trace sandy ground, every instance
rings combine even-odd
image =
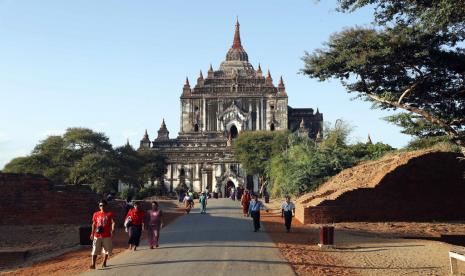
[[[87,270],[90,263],[90,257],[91,247],[86,247],[76,250],[70,251],[46,261],[42,261],[34,264],[32,266],[30,262],[22,265],[30,265],[26,267],[13,270],[0,272],[1,275],[66,275],[77,275]],[[58,226],[55,231],[60,232],[60,242],[65,242],[60,245],[63,246],[68,245],[72,247],[76,244],[76,226],[66,226]],[[124,232],[124,229],[117,229],[113,242],[113,254],[116,255],[126,250],[127,248],[127,233]],[[43,257],[43,255],[58,249],[50,245],[50,239],[44,236],[43,241],[35,242],[43,246],[47,246],[51,249],[42,252],[35,257]],[[183,214],[180,212],[165,212],[165,224],[167,224]],[[61,233],[68,228],[74,229],[71,235],[68,233]],[[40,229],[40,233],[43,234],[42,226],[37,228]],[[101,261],[99,257],[96,264],[100,264]],[[18,248],[11,244],[10,248]],[[34,235],[28,235],[35,240]],[[2,246],[6,242],[2,241]],[[27,229],[23,229],[25,232]],[[161,233],[163,234],[163,229]]]
[[[335,228],[335,245],[333,249],[323,250],[318,247],[320,225],[303,225],[294,218],[292,232],[287,234],[277,208],[262,217],[267,230],[279,248],[284,258],[291,264],[298,275],[449,275],[449,266],[448,251],[452,249],[464,250],[463,248],[442,242],[420,239],[404,239],[400,237],[438,237],[442,234],[465,234],[465,223],[426,223],[404,222],[370,223],[342,223],[332,224]],[[459,261],[459,271],[465,275],[465,263]],[[276,201],[270,205],[276,207]]]

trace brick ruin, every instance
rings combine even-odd
[[[48,224],[90,224],[93,212],[97,210],[97,203],[100,198],[97,194],[83,187],[65,186],[56,186],[48,179],[40,175],[24,174],[0,173],[0,224],[5,225],[25,225]]]
[[[361,184],[363,171],[348,171],[343,178],[360,178],[353,181],[362,187],[353,187],[333,196],[337,191],[329,189],[325,191],[320,191],[320,195],[307,196],[307,200],[297,200],[296,218],[305,224],[314,223],[326,223],[356,221],[426,221],[465,220],[465,161],[458,161],[459,154],[447,152],[429,152],[408,159],[403,163],[397,159],[392,165],[396,168],[388,172],[382,171],[379,163],[371,167],[372,170],[380,170],[381,174],[380,179],[376,179],[372,186]]]

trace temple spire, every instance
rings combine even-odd
[[[370,145],[373,144],[371,138],[370,134],[368,134],[368,138],[366,144]]]
[[[240,36],[240,25],[237,17],[236,19],[235,32],[234,37],[233,44],[232,48],[237,49],[238,49],[242,48]]]
[[[212,65],[210,62],[210,66],[208,72],[208,78],[213,78],[214,76],[214,71],[212,67]]]
[[[270,71],[268,69],[267,75],[265,81],[266,84],[271,85],[272,85],[272,79]]]

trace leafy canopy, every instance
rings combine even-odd
[[[42,174],[58,184],[65,184],[76,185],[89,184],[92,189],[100,193],[116,191],[119,179],[133,187],[140,188],[146,183],[162,177],[166,172],[166,160],[158,154],[149,151],[143,152],[138,152],[128,144],[114,149],[105,134],[85,128],[68,128],[63,136],[49,136],[36,146],[29,156],[16,158],[10,161],[4,168],[4,172]]]
[[[356,93],[359,98],[372,102],[375,107],[385,109],[404,109],[410,115],[430,124],[423,135],[434,136],[440,131],[447,135],[458,145],[465,147],[465,51],[463,47],[465,36],[465,0],[438,0],[434,1],[406,0],[339,0],[339,10],[347,12],[371,5],[375,7],[374,17],[376,26],[372,28],[359,27],[349,28],[331,36],[325,47],[306,54],[303,58],[305,65],[302,72],[307,75],[323,81],[333,78],[340,79],[349,93]]]

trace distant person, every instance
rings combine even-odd
[[[131,224],[129,226],[129,238],[128,242],[129,246],[129,250],[133,250],[136,251],[136,248],[139,246],[140,240],[141,235],[144,228],[144,226],[145,212],[144,212],[140,209],[141,207],[139,202],[134,202],[134,208],[129,211],[125,219],[126,221],[130,216],[131,220]]]
[[[151,210],[148,211],[148,235],[149,239],[150,249],[154,249],[154,247],[159,247],[160,227],[161,229],[164,225],[163,218],[163,213],[161,209],[159,208],[159,204],[155,201],[153,201]]]
[[[242,195],[243,193],[243,189],[242,187],[238,187],[236,193],[236,198],[238,201],[241,200]]]
[[[206,214],[207,199],[207,195],[208,194],[204,193],[199,197],[199,202],[201,206],[201,212],[199,213],[203,214]]]
[[[194,199],[194,195],[193,191],[189,190],[188,193],[188,194],[192,200]]]
[[[235,201],[236,195],[235,193],[236,191],[234,187],[232,187],[231,190],[230,194],[230,198],[234,201]]]
[[[286,232],[290,232],[291,226],[292,218],[295,214],[295,205],[290,200],[290,196],[288,195],[286,195],[285,200],[286,201],[281,204],[281,216],[284,220],[285,228],[286,228]]]
[[[94,212],[92,220],[92,228],[90,238],[93,242],[92,247],[92,261],[90,267],[91,269],[95,269],[96,260],[98,255],[100,255],[103,251],[104,259],[102,264],[102,268],[107,267],[107,261],[109,256],[112,252],[112,237],[114,233],[115,227],[115,222],[113,218],[113,214],[105,210],[107,203],[104,199],[99,202],[99,207],[100,211]]]
[[[113,195],[110,193],[108,193],[106,197],[107,202],[114,200],[113,199]]]
[[[207,187],[205,190],[205,193],[207,197],[207,199],[211,197],[210,196],[209,190]]]
[[[185,197],[184,197],[183,201],[185,208],[186,213],[189,214],[194,205],[194,202],[193,197],[192,197],[188,194],[187,193]]]
[[[185,192],[182,188],[179,192],[179,197],[178,199],[180,203],[182,203],[185,196]]]
[[[247,216],[248,215],[249,207],[251,199],[250,195],[248,190],[245,190],[244,193],[241,198],[241,204],[243,212],[243,216]]]
[[[252,218],[253,220],[254,232],[255,232],[259,231],[260,227],[260,210],[263,209],[267,211],[265,212],[268,212],[268,208],[260,201],[258,199],[257,195],[253,194],[250,202],[249,209],[249,214]]]

